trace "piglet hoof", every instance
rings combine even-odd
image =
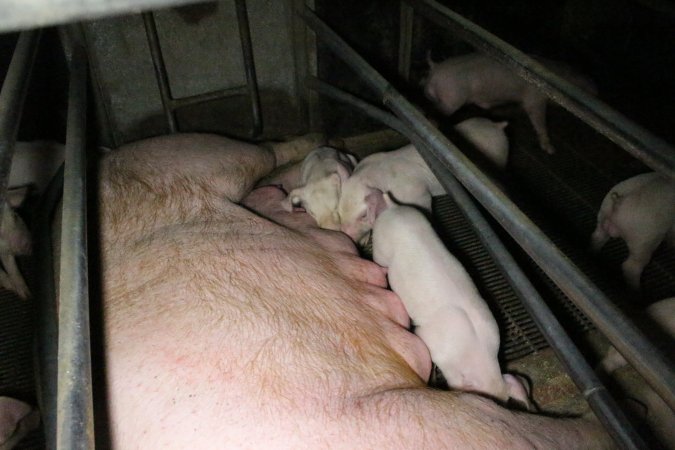
[[[509,396],[509,402],[514,402],[522,409],[533,412],[538,410],[530,398],[531,392],[531,387],[529,381],[524,377],[520,375],[507,374],[503,374],[503,379],[507,387]]]

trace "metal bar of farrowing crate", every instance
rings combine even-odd
[[[85,48],[78,44],[73,47],[70,68],[64,182],[61,236],[61,256],[59,282],[58,372],[56,449],[94,449],[94,436],[88,288],[86,217],[86,160],[87,64]]]
[[[528,311],[565,368],[600,420],[610,432],[612,436],[622,448],[645,448],[646,445],[591,368],[550,309],[510,254],[465,190],[453,175],[443,169],[435,158],[424,159],[445,189],[458,206],[497,265],[504,276]],[[367,102],[318,79],[310,76],[306,86],[326,96],[355,107],[368,116],[403,134],[419,149],[426,145],[414,131],[393,115]],[[430,156],[428,151],[421,156]]]
[[[417,13],[445,28],[450,29],[467,42],[479,50],[495,58],[515,71],[520,77],[533,84],[551,99],[653,169],[675,180],[675,148],[643,127],[630,120],[603,102],[563,79],[524,53],[456,13],[433,0],[404,0],[412,5]]]
[[[10,64],[0,91],[0,217],[5,206],[9,177],[19,125],[35,59],[38,51],[41,30],[23,31],[19,36]]]
[[[410,74],[411,60],[412,42],[414,27],[414,9],[403,0],[399,0],[400,7],[399,22],[399,34],[398,57],[398,74],[405,80],[409,80]]]
[[[155,75],[169,132],[174,133],[178,132],[178,124],[175,110],[182,107],[237,95],[247,92],[250,98],[252,123],[251,137],[256,137],[260,135],[263,127],[260,98],[253,54],[251,37],[247,10],[245,0],[235,0],[235,4],[243,59],[247,83],[246,87],[239,87],[218,90],[182,98],[174,98],[171,93],[171,89],[167,71],[162,52],[154,16],[152,12],[143,13],[142,15]]]
[[[37,277],[40,281],[35,287],[35,294],[38,302],[37,335],[38,375],[40,390],[40,409],[46,446],[46,450],[54,450],[56,446],[56,433],[58,369],[58,318],[54,266],[54,262],[52,234],[52,224],[56,207],[62,195],[63,187],[63,173],[64,169],[62,165],[57,172],[42,195],[39,205],[36,211],[34,223],[34,252]]]
[[[263,123],[262,125],[261,105],[254,60],[250,29],[246,4],[246,0],[235,0],[236,12],[241,44],[249,95],[251,104],[252,122],[252,126],[251,137],[257,137],[262,133]]]
[[[654,348],[644,335],[555,245],[501,190],[469,160],[384,78],[309,9],[305,8],[297,12],[323,42],[378,94],[382,96],[382,101],[409,127],[422,137],[426,146],[418,150],[423,154],[432,153],[490,213],[555,283],[588,317],[671,407],[675,411],[675,369],[670,361],[659,351]]]
[[[142,14],[145,29],[156,79],[167,124],[170,133],[176,133],[178,130],[177,122],[174,110],[172,106],[172,96],[166,68],[160,44],[155,21],[154,16],[152,12],[147,12]]]

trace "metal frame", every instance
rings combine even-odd
[[[413,131],[419,144],[418,150],[447,188],[456,195],[459,189],[453,188],[450,174],[454,175],[497,220],[544,271],[561,289],[595,324],[673,409],[675,405],[675,370],[672,365],[620,311],[562,253],[528,217],[479,170],[385,79],[378,73],[309,9],[305,8],[297,12],[321,40],[381,97],[383,104],[389,107],[398,117],[402,125]],[[625,428],[625,418],[611,413],[614,409],[610,397],[603,393],[594,402],[594,409],[605,424],[612,427],[614,437],[629,447],[640,446],[641,442],[632,430]],[[576,381],[582,383],[582,390],[589,400],[601,385],[597,385],[595,377],[588,374],[586,362],[569,354],[564,360]],[[481,227],[479,218],[465,210],[490,251],[504,270],[510,269],[509,255]],[[541,299],[528,288],[529,282],[517,288],[537,321],[547,320],[546,306],[533,299]],[[518,270],[506,275],[513,283],[521,278]],[[552,343],[557,352],[563,354],[556,336]],[[315,84],[324,93],[330,90],[326,86]],[[541,330],[545,335],[554,330]]]
[[[72,55],[67,130],[65,190],[62,228],[61,289],[58,327],[56,321],[57,308],[54,302],[52,267],[43,265],[44,274],[49,274],[47,286],[39,284],[36,289],[40,302],[38,347],[41,351],[39,368],[41,381],[43,419],[45,424],[45,434],[49,448],[93,448],[93,417],[92,413],[89,324],[87,281],[85,164],[84,160],[86,119],[87,64],[84,48],[76,47]],[[4,201],[13,152],[32,69],[38,49],[41,30],[22,32],[19,38],[0,95],[0,180],[2,200],[0,208],[4,207]],[[37,221],[36,229],[49,236],[49,221]],[[37,251],[39,256],[45,256],[44,252]]]
[[[176,133],[179,129],[175,113],[177,109],[187,106],[207,102],[212,100],[246,94],[250,96],[252,121],[251,138],[257,138],[262,132],[263,126],[259,91],[255,68],[247,9],[245,0],[234,0],[247,82],[246,86],[224,89],[176,99],[172,95],[167,72],[163,57],[153,13],[147,12],[142,14],[145,29],[157,82],[168,127],[171,133]]]
[[[61,235],[60,291],[58,313],[58,378],[56,428],[56,447],[66,449],[88,449],[94,447],[93,401],[90,348],[87,239],[86,231],[86,159],[87,69],[86,51],[79,42],[72,49],[69,90]]]

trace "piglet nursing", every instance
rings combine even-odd
[[[386,193],[381,201],[371,198],[378,215],[373,230],[373,260],[388,269],[388,281],[393,291],[399,295],[416,327],[415,332],[428,346],[432,359],[442,371],[450,388],[481,393],[503,401],[511,397],[529,405],[526,391],[517,379],[510,375],[502,375],[497,358],[500,341],[497,323],[464,268],[446,249],[423,214],[414,208],[393,204]]]
[[[349,177],[357,163],[354,157],[330,147],[320,147],[309,153],[301,165],[301,186],[293,189],[283,203],[286,210],[291,211],[294,206],[304,208],[316,221],[321,228],[336,230],[340,230],[340,219],[337,212],[337,207],[341,189],[341,184]]]
[[[445,114],[450,115],[466,104],[473,104],[485,109],[508,103],[519,103],[530,118],[542,149],[551,154],[555,152],[547,131],[546,118],[547,97],[532,84],[519,77],[515,72],[494,59],[480,53],[475,53],[448,59],[441,63],[435,63],[428,59],[430,70],[425,86],[425,95]],[[575,73],[568,67],[560,63],[538,59],[545,66],[566,80],[592,93],[596,91],[594,84],[586,78]]]
[[[597,252],[612,236],[624,239],[629,250],[629,255],[622,265],[623,274],[629,285],[635,289],[639,288],[642,271],[649,262],[654,251],[665,239],[675,246],[675,181],[653,172],[639,175],[623,181],[612,188],[603,200],[597,218],[597,225],[592,235],[592,248]]]

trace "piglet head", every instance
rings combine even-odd
[[[287,211],[292,211],[294,207],[304,208],[306,212],[312,216],[320,227],[325,229],[336,230],[340,230],[340,220],[338,212],[338,204],[340,196],[342,180],[348,177],[349,173],[342,165],[338,164],[338,170],[326,177],[309,182],[305,186],[292,190],[282,204]]]

